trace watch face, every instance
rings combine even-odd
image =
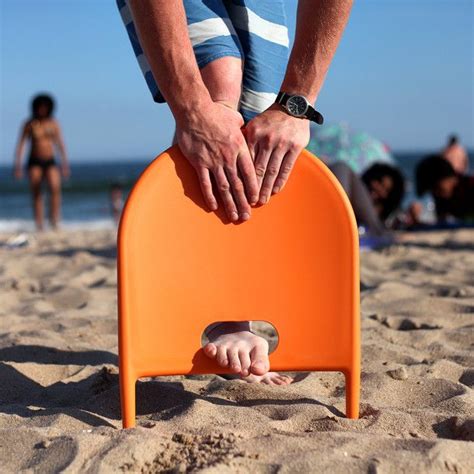
[[[305,98],[301,96],[296,95],[292,96],[287,100],[286,107],[290,114],[297,116],[302,116],[307,112],[308,105]]]

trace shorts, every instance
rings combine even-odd
[[[289,39],[283,0],[184,0],[189,34],[199,68],[202,68],[214,60],[228,56],[240,58],[243,62],[243,87],[239,109],[246,122],[265,110],[274,102],[283,80],[288,60],[289,48]],[[159,90],[139,41],[127,0],[117,0],[117,4],[138,62],[154,100],[161,103],[166,102]]]
[[[49,167],[56,166],[57,166],[56,161],[54,157],[44,158],[40,158],[36,156],[32,155],[30,155],[26,166],[27,168],[28,169],[35,166],[39,166],[42,170],[42,171],[46,171]]]

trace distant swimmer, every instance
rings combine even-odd
[[[60,216],[61,192],[61,174],[65,178],[70,177],[70,171],[60,127],[58,122],[53,118],[54,104],[53,98],[48,95],[38,95],[33,100],[31,105],[32,111],[32,117],[26,121],[21,129],[20,136],[15,153],[14,172],[15,179],[21,179],[23,175],[22,161],[26,142],[30,142],[30,150],[26,168],[33,200],[33,211],[37,230],[42,230],[44,226],[44,213],[41,187],[44,180],[47,184],[50,196],[50,222],[53,229],[58,227]],[[54,156],[56,147],[59,152],[61,163],[61,172]]]
[[[452,166],[455,171],[459,174],[464,174],[469,170],[469,165],[468,156],[463,146],[459,142],[459,140],[457,136],[453,134],[448,139],[447,146],[442,150],[442,155]]]

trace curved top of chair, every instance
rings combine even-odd
[[[221,209],[214,213],[206,209],[194,171],[176,146],[161,154],[144,172],[129,195],[120,223],[118,248],[121,351],[129,351],[140,376],[158,374],[151,366],[167,367],[159,373],[211,372],[212,364],[199,356],[200,338],[204,329],[212,322],[238,320],[266,320],[272,323],[280,334],[278,350],[271,356],[272,368],[280,370],[298,365],[303,370],[346,366],[357,324],[352,318],[358,310],[358,240],[355,219],[347,196],[328,168],[306,150],[301,153],[285,188],[264,206],[253,209],[249,222],[230,224]],[[296,353],[295,339],[312,354],[301,355]]]

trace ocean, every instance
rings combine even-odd
[[[71,178],[63,183],[62,222],[62,227],[71,229],[78,228],[105,228],[114,226],[110,208],[110,190],[112,183],[120,183],[126,195],[149,162],[141,159],[127,162],[121,161],[111,161],[79,163],[75,162],[71,164]],[[26,231],[34,229],[28,183],[26,179],[19,181],[13,179],[11,166],[0,166],[0,232]],[[420,152],[394,153],[395,159],[407,179],[407,191],[404,202],[409,202],[415,198],[413,183],[413,175],[416,164],[426,153]],[[470,153],[471,169],[474,163],[474,155]]]
[[[61,227],[66,228],[105,228],[114,226],[110,205],[110,188],[113,183],[120,183],[124,190],[124,197],[128,193],[141,173],[147,166],[148,162],[142,159],[128,162],[120,161],[111,161],[79,163],[75,162],[71,163],[71,177],[67,180],[63,180],[62,191],[62,218]],[[34,230],[28,182],[26,178],[20,181],[14,180],[11,167],[0,166],[0,232],[9,231]],[[44,204],[48,204],[46,195]]]

